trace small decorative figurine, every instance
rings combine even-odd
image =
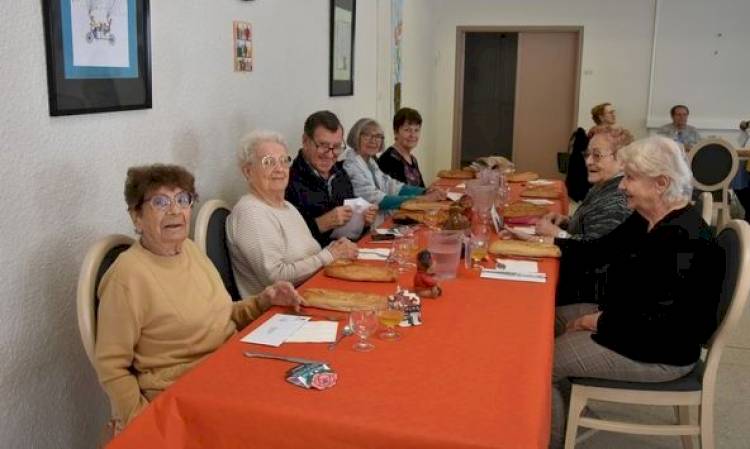
[[[399,289],[395,294],[390,296],[388,300],[394,308],[397,308],[403,311],[403,316],[402,320],[399,324],[400,327],[410,327],[422,325],[421,302],[420,296],[408,290]]]
[[[431,253],[427,250],[421,250],[417,256],[417,272],[414,277],[414,284],[413,286],[415,293],[421,297],[436,298],[442,294],[442,290],[438,284],[431,269],[433,263]]]

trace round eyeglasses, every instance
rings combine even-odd
[[[187,209],[191,207],[194,201],[194,197],[190,192],[182,191],[175,195],[174,198],[161,194],[153,196],[144,200],[143,203],[149,203],[154,208],[161,211],[167,211],[172,209],[173,205],[177,205],[178,209]]]
[[[278,166],[282,168],[287,168],[291,165],[292,159],[289,155],[282,155],[277,158],[269,155],[263,157],[260,161],[260,165],[265,169],[270,170]]]
[[[594,162],[598,162],[604,158],[608,156],[613,156],[614,158],[614,153],[607,153],[591,152],[587,151],[583,153],[584,159],[585,160],[587,160],[590,156]]]
[[[319,143],[312,139],[311,140],[315,146],[317,151],[322,155],[324,155],[329,152],[335,155],[339,155],[345,150],[346,146],[343,142],[335,144],[325,143]]]

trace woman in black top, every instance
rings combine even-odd
[[[411,153],[416,147],[420,139],[422,119],[418,111],[410,108],[401,108],[394,116],[393,122],[394,138],[395,142],[378,159],[379,168],[387,175],[408,185],[420,187],[425,187],[422,175],[419,169],[417,160]]]
[[[689,205],[692,176],[683,151],[671,140],[661,137],[650,137],[636,142],[618,151],[617,158],[623,163],[625,175],[620,184],[634,213],[612,232],[596,240],[554,239],[565,257],[577,259],[583,269],[603,269],[606,274],[601,304],[578,304],[560,307],[556,311],[556,334],[553,375],[553,412],[551,448],[562,447],[570,388],[569,377],[588,377],[643,382],[661,382],[676,379],[690,372],[699,358],[701,344],[706,342],[716,327],[716,310],[723,272],[723,258],[700,214]]]

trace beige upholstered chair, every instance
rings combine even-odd
[[[573,384],[566,432],[565,449],[574,449],[578,427],[617,432],[650,435],[682,435],[683,448],[689,449],[693,447],[693,435],[699,436],[701,449],[714,449],[714,421],[713,412],[717,372],[722,352],[732,331],[737,325],[750,295],[750,224],[741,220],[730,220],[717,236],[718,243],[725,252],[725,273],[718,311],[719,325],[706,347],[707,350],[692,372],[682,378],[673,381],[660,383],[644,383],[613,381],[600,379],[580,378],[571,379]],[[589,400],[633,404],[674,406],[678,421],[675,425],[664,424],[660,425],[638,424],[581,416]],[[696,410],[697,423],[692,423],[688,416]]]
[[[226,288],[233,300],[241,300],[232,269],[231,260],[226,243],[226,220],[231,210],[226,202],[219,200],[210,200],[203,204],[198,212],[195,225],[194,240],[198,247],[206,254],[216,267]]]
[[[716,226],[722,227],[724,223],[730,219],[729,198],[729,186],[736,173],[739,163],[736,151],[730,143],[720,138],[711,138],[702,140],[692,148],[688,155],[690,167],[693,173],[693,186],[699,190],[712,193],[714,202],[713,208],[717,211]]]

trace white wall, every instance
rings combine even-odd
[[[432,90],[426,94],[409,80],[409,67],[405,67],[407,82],[404,88],[404,95],[415,103],[432,104],[429,125],[433,131],[430,149],[435,160],[431,160],[429,177],[438,169],[451,166],[455,70],[456,27],[464,26],[584,26],[584,36],[578,120],[580,125],[587,128],[592,125],[589,110],[597,103],[608,101],[616,106],[620,123],[633,131],[636,136],[645,136],[653,24],[654,0],[643,0],[636,2],[623,2],[616,0],[579,0],[563,2],[544,0],[466,0],[459,2],[448,0],[422,1],[423,12],[429,19],[430,31],[420,34],[420,46],[406,45],[409,31],[413,23],[424,23],[424,20],[410,15],[405,26],[405,61],[411,61],[414,56],[426,61],[430,59],[421,52],[431,50],[434,60],[428,71],[434,74]]]
[[[244,2],[151,1],[153,109],[102,114],[52,118],[48,115],[46,70],[41,5],[39,1],[0,2],[0,16],[5,19],[0,31],[0,211],[0,365],[0,446],[4,448],[92,448],[108,413],[108,406],[83,351],[78,334],[74,303],[78,269],[86,249],[96,238],[112,232],[132,233],[122,197],[124,176],[127,166],[158,161],[184,164],[194,171],[202,198],[222,197],[233,202],[243,191],[243,183],[234,165],[233,150],[241,134],[257,127],[269,127],[285,133],[294,152],[299,147],[304,118],[312,111],[327,107],[337,113],[347,127],[359,116],[375,114],[376,15],[374,2],[358,1],[354,97],[328,98],[328,0]],[[254,26],[255,71],[246,75],[232,72],[232,20],[249,20]]]

